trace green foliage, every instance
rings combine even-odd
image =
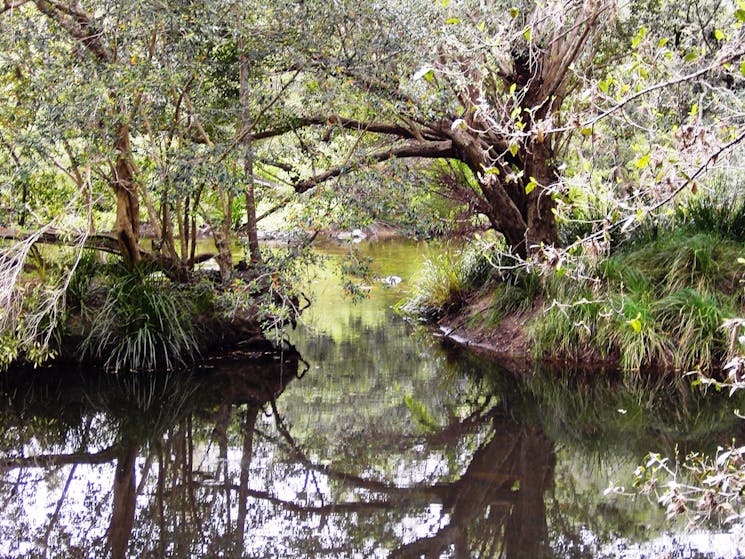
[[[734,178],[730,184],[726,177],[715,179],[711,192],[703,195],[689,197],[680,207],[678,211],[680,223],[693,230],[714,233],[725,239],[738,242],[745,242],[745,198],[743,191],[745,181],[741,178]]]
[[[68,309],[73,311],[77,310],[84,314],[93,280],[99,268],[95,251],[86,250],[82,255],[74,271],[69,279],[66,294]]]
[[[469,295],[475,290],[484,286],[491,276],[493,271],[489,260],[490,252],[483,249],[480,243],[470,243],[463,247],[451,245],[431,255],[425,262],[421,276],[418,280],[412,297],[398,308],[405,313],[416,315],[427,320],[435,320],[448,312],[458,309],[467,301]]]
[[[693,289],[687,288],[661,299],[657,304],[656,310],[663,329],[672,334],[671,338],[677,342],[676,365],[679,369],[683,367],[704,369],[721,356],[721,352],[726,346],[726,338],[722,329],[723,321],[730,316],[730,310],[713,295],[704,295]]]
[[[644,243],[636,241],[625,250],[603,260],[597,266],[598,278],[567,282],[564,290],[548,289],[544,296],[554,302],[533,326],[536,355],[561,355],[578,360],[589,351],[604,358],[615,353],[622,368],[635,371],[646,367],[688,369],[710,366],[723,358],[727,343],[721,324],[744,300],[739,286],[742,270],[737,261],[745,252],[741,245],[713,233],[701,233],[690,230],[658,232],[655,239]]]
[[[742,248],[740,244],[723,238],[715,233],[681,233],[662,235],[656,240],[622,257],[625,265],[634,267],[646,275],[651,286],[659,292],[671,293],[687,287],[692,287],[700,291],[719,291],[727,293],[733,292],[742,273],[737,264],[737,258],[742,255]]]
[[[408,393],[403,398],[405,405],[409,410],[414,421],[425,431],[431,433],[436,433],[440,431],[441,427],[432,416],[424,403]]]
[[[530,333],[534,355],[539,358],[563,356],[578,360],[594,356],[604,359],[610,357],[612,350],[609,340],[609,330],[607,326],[606,308],[602,301],[594,297],[585,286],[580,286],[571,295],[565,291],[562,298],[566,303],[553,300],[542,314],[539,314],[531,324]]]
[[[176,288],[161,274],[146,266],[141,266],[132,272],[119,267],[116,274],[109,277],[101,307],[96,311],[90,330],[81,347],[82,354],[102,361],[106,367],[116,371],[124,369],[145,370],[160,368],[171,369],[186,363],[197,355],[199,351],[194,320],[194,307],[189,293]]]
[[[608,339],[612,347],[618,348],[620,352],[620,366],[625,370],[637,371],[645,366],[649,366],[666,369],[672,365],[670,357],[676,349],[673,340],[660,326],[655,311],[655,298],[649,290],[611,294],[611,308],[620,308],[620,312],[613,314],[608,333]]]
[[[14,362],[19,358],[19,352],[18,341],[14,335],[10,333],[3,333],[0,337],[0,371],[4,371]]]

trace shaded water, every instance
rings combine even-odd
[[[512,557],[745,557],[745,544],[735,530],[712,529],[690,533],[665,521],[663,510],[645,499],[602,495],[609,483],[630,485],[632,472],[646,452],[714,448],[743,433],[732,411],[743,403],[715,397],[702,398],[688,389],[632,391],[597,376],[591,381],[545,371],[526,383],[492,362],[458,350],[445,350],[430,333],[407,325],[389,309],[410,285],[423,257],[423,246],[391,241],[367,246],[380,276],[396,273],[405,280],[395,289],[374,286],[370,298],[354,306],[341,299],[334,273],[320,273],[313,285],[317,302],[291,337],[300,354],[288,351],[283,359],[235,354],[215,359],[190,373],[113,377],[54,370],[3,376],[0,391],[0,557]],[[324,250],[335,255],[345,249],[331,245]]]

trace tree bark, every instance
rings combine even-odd
[[[130,269],[135,267],[141,262],[141,256],[139,248],[139,228],[140,224],[139,211],[139,202],[136,182],[134,176],[134,167],[131,157],[128,125],[123,123],[118,126],[115,146],[117,155],[111,179],[111,185],[116,195],[116,213],[115,232],[118,239],[125,264]]]
[[[244,152],[244,172],[246,179],[245,195],[246,211],[246,230],[251,263],[258,266],[261,261],[257,229],[256,206],[254,174],[254,154],[251,134],[243,134],[242,141]],[[250,130],[250,109],[248,101],[248,62],[245,52],[241,52],[239,60],[239,92],[241,108],[240,125],[239,130],[244,131]],[[239,38],[238,48],[243,50],[244,46],[243,40]]]
[[[558,178],[556,171],[552,164],[553,154],[550,146],[544,143],[534,142],[529,153],[525,167],[525,176],[529,179],[534,178],[537,185],[527,196],[526,214],[527,222],[526,240],[528,251],[534,253],[542,246],[554,246],[558,241],[558,227],[554,211],[556,204],[551,193],[548,189],[557,182]]]

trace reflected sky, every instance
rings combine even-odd
[[[686,388],[635,391],[601,377],[588,379],[553,371],[539,371],[533,379],[522,379],[495,363],[459,350],[442,348],[429,331],[412,327],[389,309],[405,291],[427,250],[413,242],[366,246],[374,255],[377,275],[399,274],[405,280],[394,289],[375,286],[369,298],[356,306],[339,297],[340,285],[334,273],[316,277],[317,304],[289,339],[297,350],[255,359],[239,354],[220,356],[189,372],[123,377],[53,369],[6,374],[0,385],[0,557],[570,557],[742,557],[745,549],[737,530],[712,529],[691,533],[669,524],[659,506],[644,499],[603,495],[610,483],[629,485],[632,472],[646,452],[712,448],[742,433],[733,411],[740,403],[717,397],[704,399]],[[327,252],[336,256],[347,248],[334,247]]]

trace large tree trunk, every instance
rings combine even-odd
[[[530,152],[526,155],[525,172],[528,182],[532,177],[538,185],[527,195],[526,206],[526,219],[527,225],[526,238],[528,253],[535,253],[543,246],[554,246],[558,240],[558,226],[554,212],[556,205],[550,189],[557,181],[558,177],[552,162],[553,154],[548,144],[534,142],[530,148]]]
[[[503,147],[489,145],[470,132],[459,127],[452,131],[452,138],[458,158],[468,166],[479,182],[480,209],[486,216],[495,230],[503,234],[507,243],[515,254],[523,258],[540,251],[541,246],[555,244],[558,238],[556,217],[553,212],[555,204],[549,188],[557,181],[556,172],[552,165],[553,154],[548,144],[535,142],[526,146],[521,146],[508,162],[510,166],[494,158],[492,154],[504,151]],[[518,181],[508,178],[513,172],[513,166],[523,170],[523,176]],[[526,192],[527,184],[531,184],[530,192]],[[536,182],[535,187],[531,183],[532,179]]]

